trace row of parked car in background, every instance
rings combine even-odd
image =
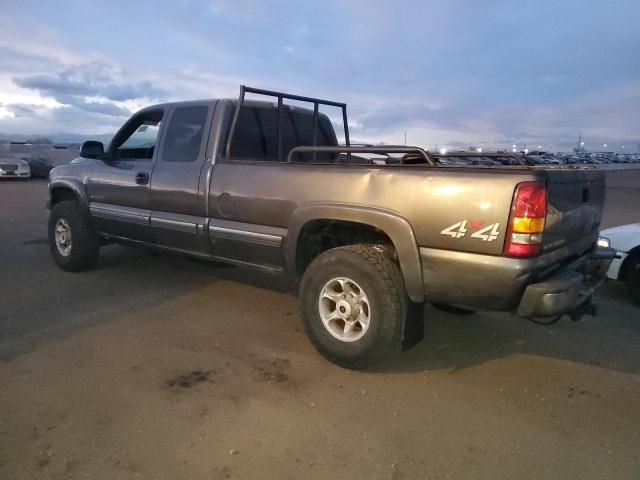
[[[524,156],[526,162],[532,164],[560,165],[567,164],[591,164],[595,165],[602,164],[607,164],[640,163],[640,154],[623,154],[611,152],[593,152],[579,151],[570,154],[559,152],[555,154],[546,152],[532,152]]]
[[[55,144],[51,143],[43,144],[37,144],[26,142],[11,142],[7,143],[0,143],[0,178],[20,178],[24,179],[31,178],[48,178],[50,170],[56,166],[68,163],[75,158],[79,156],[79,145]]]
[[[38,158],[27,157],[23,158],[0,158],[0,177],[27,178],[48,178],[49,173],[54,166],[51,161],[45,158]]]
[[[56,166],[67,163],[79,156],[79,145],[73,144],[66,145],[52,144],[33,144],[26,142],[12,142],[0,144],[0,177],[27,178],[48,178],[50,170]],[[570,154],[561,152],[553,153],[544,151],[520,152],[516,154],[528,165],[582,165],[625,164],[640,163],[640,154],[622,154],[610,152],[589,152],[582,150],[578,150]],[[461,165],[483,165],[487,166],[502,165],[515,165],[520,164],[513,153],[505,152],[505,157],[488,156],[483,158],[476,150],[472,152],[456,151],[438,155],[437,162],[454,166]]]
[[[521,152],[517,153],[502,152],[505,157],[497,157],[493,154],[485,157],[477,152],[454,151],[438,155],[438,160],[442,163],[450,165],[483,165],[487,166],[500,165],[515,165],[520,163],[516,156],[529,165],[594,165],[617,164],[640,164],[640,154],[619,154],[611,152],[580,152],[569,154],[561,152],[556,153],[542,152],[537,151],[528,153]]]

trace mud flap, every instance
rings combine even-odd
[[[403,336],[401,350],[406,351],[422,341],[424,337],[424,303],[416,303],[409,300],[407,307],[403,330]]]

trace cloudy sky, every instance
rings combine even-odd
[[[402,143],[406,132],[408,143],[431,147],[477,145],[500,148],[515,143],[557,150],[573,148],[580,132],[590,148],[636,149],[640,138],[640,3],[636,0],[539,0],[533,1],[455,0],[427,1],[325,0],[316,2],[297,0],[74,1],[3,0],[0,21],[0,132],[5,134],[86,135],[113,133],[133,110],[148,104],[168,100],[237,96],[239,83],[348,102],[353,139],[364,141]]]

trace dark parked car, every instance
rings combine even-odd
[[[55,167],[48,159],[44,158],[25,158],[31,169],[31,176],[37,178],[48,178],[50,171]]]

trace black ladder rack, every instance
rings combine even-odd
[[[275,97],[278,101],[277,129],[278,135],[278,161],[282,161],[282,108],[284,99],[313,103],[314,107],[313,120],[313,146],[315,147],[317,143],[318,113],[319,105],[326,105],[340,108],[342,111],[346,147],[350,147],[349,133],[346,107],[346,103],[332,101],[268,90],[249,87],[241,84],[239,99],[234,115],[231,126],[225,154],[227,158],[230,158],[231,142],[233,138],[241,109],[244,103],[246,93]]]
[[[247,93],[273,97],[277,98],[278,111],[277,118],[277,140],[278,162],[283,161],[282,142],[282,108],[284,99],[312,103],[314,107],[313,112],[313,146],[299,146],[292,149],[287,155],[287,162],[291,163],[294,153],[313,153],[314,162],[317,158],[317,153],[327,152],[336,153],[346,153],[350,161],[352,153],[369,153],[382,155],[392,153],[405,153],[400,162],[402,164],[406,155],[413,154],[422,157],[429,166],[436,166],[438,158],[450,156],[455,157],[512,157],[522,165],[527,165],[519,156],[509,152],[499,153],[461,152],[452,152],[447,155],[431,153],[417,146],[351,146],[350,142],[346,103],[256,88],[241,85],[239,98],[232,121],[224,155],[227,159],[231,159],[231,145],[241,110]],[[330,147],[326,146],[317,147],[317,138],[319,105],[326,105],[340,108],[342,112],[345,138],[345,146]]]

